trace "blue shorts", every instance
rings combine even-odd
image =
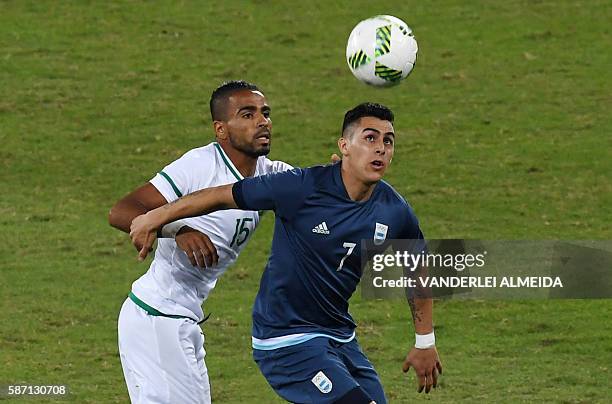
[[[260,370],[270,385],[282,398],[293,403],[333,403],[358,386],[365,391],[368,396],[378,404],[386,403],[383,389],[378,376],[372,365],[362,351],[356,339],[346,343],[340,343],[325,337],[318,337],[305,342],[291,346],[270,350],[253,350],[253,356]]]

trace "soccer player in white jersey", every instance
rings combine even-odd
[[[131,291],[121,309],[118,322],[118,339],[121,362],[130,398],[133,403],[210,403],[210,387],[205,363],[204,336],[198,324],[206,320],[201,306],[220,277],[235,260],[259,222],[259,213],[250,211],[227,210],[212,214],[174,222],[161,229],[155,256],[147,272],[133,283]],[[291,165],[278,161],[271,161],[265,157],[270,152],[271,130],[270,108],[264,95],[255,85],[241,81],[231,81],[223,84],[213,92],[210,103],[216,142],[192,150],[168,165],[147,183],[118,201],[110,211],[109,221],[112,226],[129,233],[131,221],[143,213],[201,189],[233,183],[246,177],[290,169]]]

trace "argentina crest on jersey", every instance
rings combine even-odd
[[[386,239],[388,227],[387,225],[376,222],[376,226],[374,234],[374,244],[377,245],[381,245]]]
[[[333,385],[331,381],[323,372],[324,371],[319,371],[311,380],[314,385],[323,393],[325,394],[329,393],[332,389]]]

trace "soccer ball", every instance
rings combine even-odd
[[[388,15],[379,15],[359,22],[351,32],[346,49],[346,55],[348,66],[355,77],[365,83],[375,86],[392,86],[397,84],[408,76],[416,63],[418,46],[411,29],[401,19]]]

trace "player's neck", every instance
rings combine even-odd
[[[349,172],[345,166],[341,166],[341,176],[346,190],[351,200],[358,202],[363,202],[368,200],[371,196],[377,183],[365,183],[357,178]]]
[[[243,177],[250,177],[254,175],[256,168],[258,158],[256,157],[250,156],[241,151],[223,144],[224,143],[219,142],[220,145],[233,164]]]

